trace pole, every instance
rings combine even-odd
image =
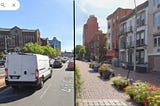
[[[75,15],[75,0],[73,0],[73,32],[74,46],[74,67],[76,66],[75,61],[75,27],[76,29],[75,20],[76,16]],[[74,105],[76,106],[76,101],[77,103],[76,98],[76,86],[74,82],[74,87],[75,85],[74,90]],[[76,79],[75,71],[74,73],[74,80],[76,80],[75,77]],[[74,68],[74,69],[75,69],[76,68]]]
[[[134,4],[135,8],[134,13],[135,11],[135,20],[134,33],[134,39],[135,39],[134,43],[135,41],[134,46],[134,66],[133,79],[135,82],[135,78],[136,64],[136,37],[137,39],[136,35],[137,29],[136,25],[137,15],[137,11],[136,0],[134,0]]]
[[[7,52],[7,34],[5,37],[5,52]]]

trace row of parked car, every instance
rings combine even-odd
[[[71,58],[70,60],[67,58],[55,58],[53,62],[53,59],[51,63],[50,61],[50,67],[55,68],[61,68],[63,65],[63,63],[67,63],[65,62],[69,61],[67,66],[66,70],[70,70],[74,71],[74,62]]]

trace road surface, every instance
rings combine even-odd
[[[19,90],[15,90],[11,88],[13,87],[8,87],[2,91],[0,93],[0,106],[74,106],[74,72],[72,71],[65,71],[66,66],[67,64],[65,63],[62,68],[58,69],[53,69],[52,78],[47,80],[44,84],[44,86],[42,89],[38,90],[37,90],[32,87],[25,87]]]

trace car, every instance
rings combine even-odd
[[[52,71],[49,65],[49,57],[44,55],[34,54],[30,53],[20,54],[14,53],[12,54],[8,54],[6,59],[5,70],[6,73],[5,80],[7,86],[11,86],[16,89],[21,87],[22,86],[34,86],[40,88],[42,88],[45,81],[52,76]],[[16,59],[16,63],[15,61]]]
[[[52,67],[55,68],[61,68],[62,66],[62,62],[59,60],[55,60],[53,63]]]
[[[0,60],[0,66],[4,66],[5,62],[5,60]]]
[[[67,66],[67,70],[69,70],[74,71],[74,61],[70,61]]]

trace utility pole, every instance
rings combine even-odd
[[[5,51],[7,54],[7,35],[5,35]]]
[[[135,11],[135,20],[134,33],[134,41],[135,39],[134,43],[135,41],[134,46],[134,66],[133,79],[135,82],[135,78],[136,64],[136,42],[137,36],[136,38],[137,34],[136,36],[137,30],[137,25],[136,27],[137,22],[136,24],[137,18],[137,11],[136,0],[134,0],[134,4],[135,8],[134,13]]]

